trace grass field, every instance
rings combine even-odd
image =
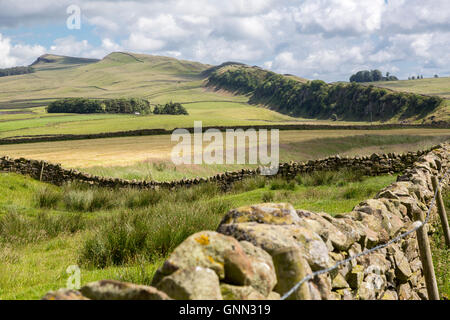
[[[416,80],[385,81],[381,82],[372,82],[367,84],[369,84],[389,89],[396,91],[411,92],[419,94],[432,95],[440,96],[445,99],[444,103],[434,112],[425,119],[428,122],[435,120],[442,120],[446,121],[450,120],[450,77],[445,77],[441,78],[428,78]]]
[[[411,92],[421,94],[432,95],[436,95],[450,100],[450,77],[444,77],[442,78],[428,78],[416,80],[404,80],[394,81],[372,82],[371,84],[382,87],[398,91]]]
[[[7,155],[18,158],[22,157],[59,163],[68,168],[76,168],[96,175],[117,177],[129,179],[143,179],[166,180],[215,175],[219,172],[238,170],[243,167],[255,167],[255,165],[183,165],[175,166],[171,160],[171,152],[177,141],[172,142],[169,135],[155,136],[130,137],[38,143],[10,145],[0,145],[0,155]],[[305,161],[337,154],[350,156],[363,155],[370,155],[375,152],[380,153],[413,151],[426,148],[448,140],[450,136],[450,130],[440,129],[400,129],[396,130],[378,130],[374,132],[355,130],[324,130],[280,131],[280,162],[299,161]],[[209,144],[205,143],[204,148]]]
[[[225,193],[210,185],[168,193],[164,191],[154,193],[132,190],[121,191],[84,188],[76,185],[61,187],[44,184],[16,174],[0,174],[0,299],[39,299],[49,290],[65,287],[68,276],[66,270],[69,265],[80,265],[82,284],[101,279],[114,279],[149,284],[156,269],[171,250],[189,235],[201,230],[214,230],[225,212],[234,207],[270,201],[279,202],[288,201],[298,208],[335,214],[349,211],[362,200],[372,197],[377,191],[396,180],[396,176],[362,177],[350,172],[304,175],[290,182],[280,179],[270,181],[260,178],[250,179],[235,185],[231,191]]]

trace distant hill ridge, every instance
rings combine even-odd
[[[36,74],[42,80],[36,85],[35,77],[24,75],[19,82],[2,83],[5,89],[12,88],[12,92],[22,92],[16,89],[20,84],[27,88],[36,87],[34,91],[29,92],[32,99],[20,101],[13,93],[3,103],[11,107],[40,105],[43,98],[83,97],[87,98],[98,97],[142,97],[152,99],[159,95],[177,96],[178,91],[202,87],[202,80],[206,87],[226,90],[238,94],[250,96],[250,103],[263,105],[275,111],[295,117],[356,121],[387,121],[400,122],[405,120],[412,121],[422,120],[426,117],[432,115],[442,102],[441,97],[393,91],[377,87],[358,84],[338,83],[328,84],[319,80],[312,81],[290,74],[283,75],[255,66],[251,66],[238,62],[230,61],[214,66],[193,61],[181,60],[171,57],[123,52],[113,52],[101,59],[93,59],[45,54],[36,59],[31,65],[35,72],[46,71],[45,75]]]
[[[73,67],[95,63],[100,61],[99,59],[85,58],[64,56],[58,55],[48,54],[44,54],[36,59],[30,66],[34,68],[32,69],[39,70],[57,69]]]

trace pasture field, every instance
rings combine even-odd
[[[409,80],[389,81],[375,82],[369,83],[380,87],[388,88],[396,91],[411,92],[419,94],[436,95],[450,100],[450,77],[443,77],[441,78],[428,78],[416,80]]]
[[[410,92],[420,94],[440,96],[445,99],[443,104],[431,114],[427,116],[425,120],[430,121],[437,121],[441,120],[446,121],[450,120],[450,77],[444,77],[440,78],[428,78],[416,80],[410,80],[388,81],[366,83],[369,84],[397,91]]]
[[[187,178],[212,176],[220,172],[237,170],[243,167],[253,167],[257,165],[228,165],[224,164],[206,165],[183,165],[175,166],[171,160],[171,151],[178,141],[171,141],[171,135],[159,135],[157,136],[127,137],[24,144],[6,145],[0,145],[0,156],[5,155],[17,158],[21,157],[58,163],[67,168],[75,168],[95,175],[118,177],[128,179],[151,179],[159,181]],[[450,130],[442,129],[397,129],[393,130],[378,130],[374,132],[370,132],[359,130],[304,130],[280,131],[280,162],[311,160],[337,154],[344,156],[353,156],[370,155],[374,153],[400,152],[413,151],[426,148],[440,143],[450,139]],[[248,156],[248,144],[245,152]],[[205,142],[203,147],[209,145]]]
[[[190,115],[149,115],[145,116],[110,114],[92,114],[88,115],[74,114],[45,114],[42,108],[32,108],[38,114],[16,114],[0,115],[0,138],[17,136],[63,134],[87,134],[107,132],[160,128],[165,129],[172,129],[180,127],[193,127],[195,121],[202,121],[204,126],[229,126],[252,125],[276,124],[297,123],[305,123],[300,120],[295,120],[290,117],[264,108],[260,108],[239,102],[200,102],[184,104]]]
[[[318,173],[300,176],[293,180],[253,178],[235,184],[232,190],[225,193],[211,184],[170,192],[165,191],[109,190],[83,187],[75,185],[59,187],[43,183],[15,174],[0,174],[0,299],[40,299],[47,291],[65,287],[69,275],[65,272],[69,265],[78,265],[81,269],[81,284],[102,279],[114,279],[150,285],[153,274],[170,252],[189,235],[202,230],[215,230],[224,214],[231,208],[263,202],[290,202],[297,208],[315,211],[324,211],[334,214],[348,212],[361,201],[375,195],[382,188],[396,180],[396,176],[362,177],[346,170],[336,173]]]

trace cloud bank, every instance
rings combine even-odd
[[[171,56],[213,64],[231,60],[264,67],[278,72],[295,74],[312,79],[323,79],[327,81],[346,80],[356,70],[376,68],[393,73],[403,78],[419,74],[431,77],[434,73],[450,76],[450,2],[446,0],[421,1],[417,0],[305,0],[301,1],[245,0],[209,1],[205,0],[133,1],[70,1],[42,0],[38,2],[3,0],[0,4],[0,67],[29,63],[43,52],[67,55],[101,58],[110,52],[118,50]],[[82,14],[82,29],[89,27],[90,35],[74,30],[66,30],[64,36],[55,37],[51,46],[44,46],[39,43],[15,43],[8,33],[12,30],[50,25],[56,29],[65,28],[66,8],[72,4],[80,6]]]

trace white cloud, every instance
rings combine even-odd
[[[28,65],[39,56],[45,53],[45,48],[41,46],[37,45],[27,45],[19,44],[11,45],[11,38],[5,37],[0,33],[0,67],[3,68],[12,67],[22,65]]]
[[[327,81],[344,80],[361,68],[372,69],[377,68],[404,77],[419,70],[424,70],[424,75],[447,71],[450,64],[450,2],[446,0],[427,2],[420,0],[374,0],[370,1],[350,0],[237,0],[220,1],[198,0],[176,0],[130,1],[78,0],[82,13],[82,26],[95,27],[92,36],[100,38],[100,44],[95,46],[92,37],[84,37],[90,41],[67,36],[55,40],[50,51],[67,55],[90,56],[100,58],[112,51],[126,51],[176,56],[182,59],[198,60],[205,63],[220,63],[225,61],[236,60],[253,65],[257,64],[278,72],[291,73],[308,78],[321,78]],[[24,0],[1,0],[0,5],[0,27],[61,23],[63,27],[66,16],[65,9],[72,1],[44,0],[32,3]],[[18,45],[11,36],[7,43],[4,39],[0,42],[0,63],[15,63],[22,60],[14,50]],[[23,44],[23,52],[38,52],[43,47]]]
[[[151,51],[156,51],[161,49],[165,47],[166,42],[161,40],[151,38],[142,33],[132,33],[129,38],[125,43],[127,48],[128,48],[132,51],[138,51],[143,52],[147,51],[153,52]]]
[[[223,38],[220,39],[211,39],[207,41],[198,41],[193,49],[193,58],[200,61],[209,62],[219,64],[226,61],[258,61],[263,55],[263,49],[254,47],[248,43],[237,41],[228,41]]]
[[[321,0],[317,1],[307,0],[300,5],[298,9],[294,9],[294,18],[300,29],[305,32],[317,32],[334,35],[340,33],[355,34],[367,32],[373,32],[381,28],[381,24],[382,16],[386,8],[384,0],[358,1],[360,0]]]
[[[59,55],[72,56],[85,56],[86,52],[92,49],[92,47],[87,40],[77,41],[74,36],[69,36],[64,38],[59,38],[55,40],[53,45],[50,48],[50,53]]]

